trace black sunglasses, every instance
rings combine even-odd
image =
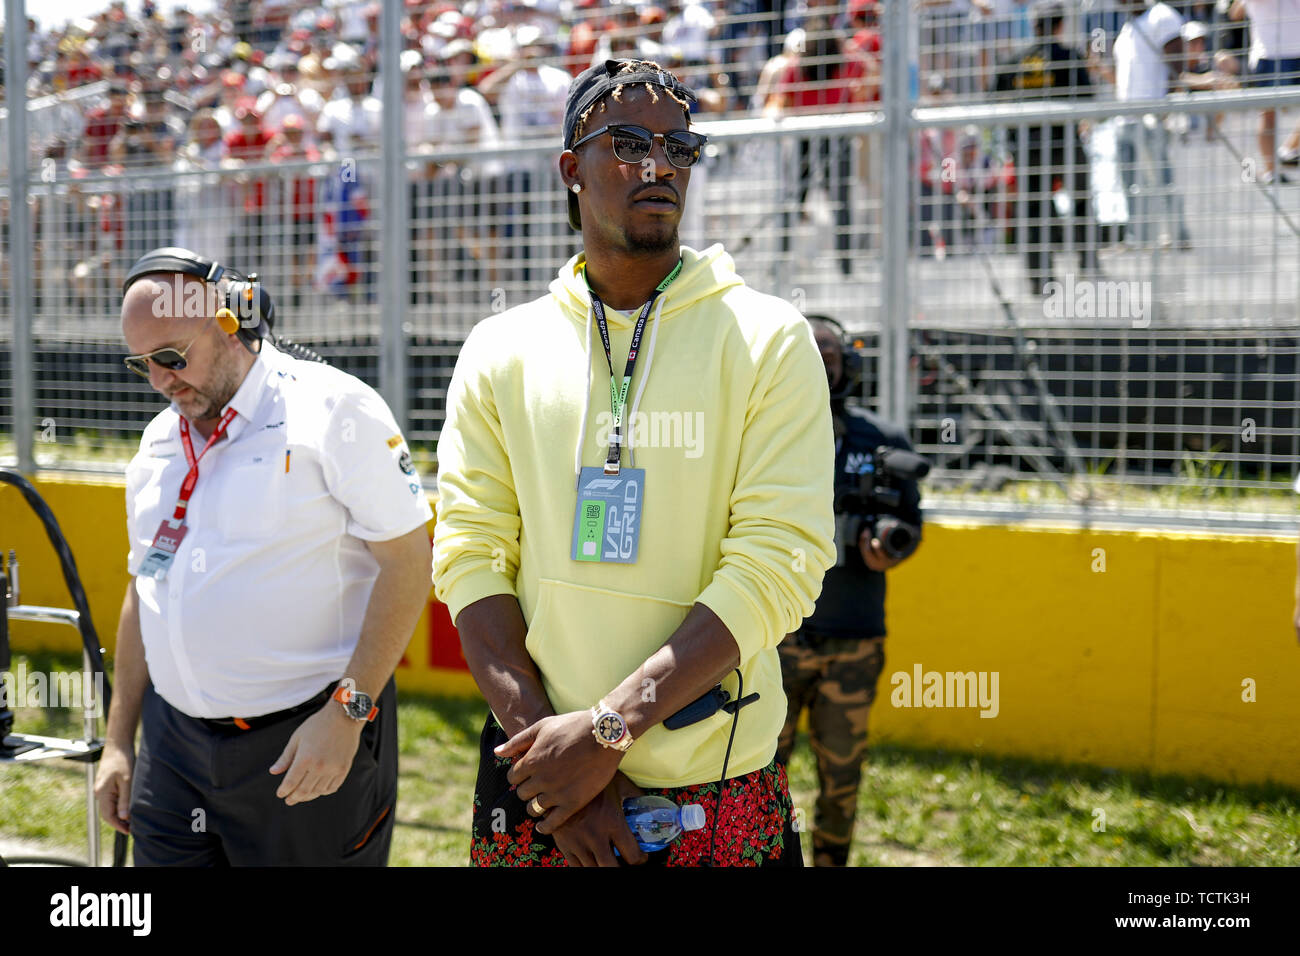
[[[570,147],[574,150],[586,143],[609,132],[611,136],[614,155],[622,162],[637,163],[645,159],[650,153],[654,139],[663,139],[666,157],[673,166],[684,169],[693,166],[700,159],[703,147],[707,141],[707,136],[687,130],[674,130],[667,133],[653,133],[648,129],[635,125],[609,124],[581,138]]]
[[[179,349],[171,347],[162,348],[149,353],[137,355],[129,355],[124,358],[125,365],[132,371],[144,378],[149,379],[149,371],[148,362],[152,361],[161,367],[173,371],[184,370],[187,366],[187,353],[203,332],[201,332],[184,347]]]

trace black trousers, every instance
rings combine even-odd
[[[1091,213],[1090,182],[1090,166],[1079,135],[1075,132],[1073,158],[1067,163],[1067,135],[1063,128],[1052,127],[1050,143],[1045,148],[1039,141],[1031,140],[1024,163],[1018,170],[1020,196],[1019,215],[1025,224],[1025,243],[1023,249],[1031,294],[1040,295],[1046,282],[1054,281],[1052,253],[1064,250],[1066,238],[1066,221],[1055,207],[1054,187],[1058,182],[1071,192],[1070,226],[1074,248],[1079,256],[1080,268],[1085,271],[1097,270],[1097,229]]]
[[[143,699],[140,744],[133,777],[130,823],[135,865],[204,866],[294,865],[327,866],[381,866],[387,863],[393,828],[397,786],[397,739],[395,683],[391,678],[377,700],[379,715],[363,729],[354,763],[342,786],[335,793],[291,806],[274,795],[285,776],[268,773],[294,731],[317,711],[312,710],[254,730],[217,730],[173,708],[149,686]]]

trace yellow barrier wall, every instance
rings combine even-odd
[[[874,740],[1207,776],[1229,782],[1276,781],[1300,787],[1300,651],[1291,622],[1296,567],[1294,540],[1220,535],[930,524],[918,555],[890,575],[886,660],[871,717]],[[37,485],[63,526],[78,563],[102,642],[110,651],[126,580],[122,483],[44,478]],[[431,602],[417,629],[397,678],[404,688],[443,693],[475,694],[444,607]],[[25,603],[70,606],[53,554],[39,524],[14,489],[0,484],[0,547],[19,549]],[[997,673],[997,715],[981,718],[979,706],[899,707],[903,674],[911,681],[919,665],[922,674],[968,672]],[[70,629],[13,622],[14,648],[75,650],[80,644]]]
[[[1295,542],[1287,539],[1175,533],[928,525],[923,548],[890,576],[886,660],[872,714],[874,739],[1084,762],[1105,766],[1209,776],[1231,782],[1272,780],[1300,787],[1300,651],[1291,621],[1296,573]],[[998,671],[1000,707],[996,718],[981,718],[976,709],[893,707],[891,677],[920,663],[926,671]]]

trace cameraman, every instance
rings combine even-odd
[[[921,522],[917,481],[887,475],[881,465],[881,446],[911,452],[905,434],[870,411],[845,403],[858,384],[839,324],[822,316],[808,317],[827,372],[836,445],[835,477],[838,564],[827,572],[813,615],[778,647],[789,712],[778,742],[778,761],[788,764],[800,712],[809,708],[811,745],[816,756],[819,785],[813,828],[814,866],[847,865],[863,759],[867,749],[867,718],[884,660],[886,572],[906,559],[919,543]],[[914,530],[910,544],[908,530],[892,525],[896,518]],[[897,496],[896,504],[879,500]]]

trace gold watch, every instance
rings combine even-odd
[[[602,698],[592,710],[593,735],[599,744],[604,747],[626,752],[634,741],[628,730],[626,722],[622,715],[608,706]]]

